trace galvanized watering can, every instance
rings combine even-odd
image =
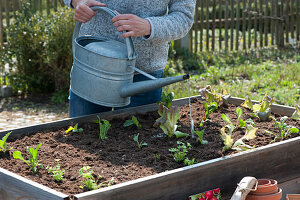
[[[131,37],[125,38],[125,43],[103,37],[87,36],[78,37],[81,24],[80,22],[76,22],[73,34],[73,40],[72,44],[73,54],[73,65],[71,83],[71,91],[77,95],[93,103],[110,107],[120,107],[128,105],[130,102],[130,96],[145,92],[162,87],[166,85],[181,81],[189,78],[189,75],[156,79],[156,78],[134,67],[137,55],[134,49],[133,43]],[[152,80],[137,82],[133,83],[134,70],[146,76]],[[95,11],[104,11],[113,17],[117,15],[114,11],[106,7],[91,7]]]

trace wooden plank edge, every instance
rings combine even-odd
[[[4,180],[4,177],[6,177],[5,180],[8,181],[8,178],[9,180],[14,182],[14,187],[16,188],[20,188],[24,193],[27,192],[32,196],[33,193],[39,193],[39,195],[34,197],[38,197],[36,198],[39,199],[43,196],[54,200],[69,200],[69,196],[43,185],[18,175],[5,169],[1,168],[0,169],[0,174],[1,180]],[[27,189],[23,188],[26,184]],[[8,182],[4,183],[2,184],[8,184],[6,183]]]
[[[287,147],[292,145],[296,145],[300,143],[300,137],[292,138],[292,139],[276,143],[271,144],[254,149],[247,151],[238,153],[231,155],[218,158],[198,163],[193,165],[180,168],[149,176],[122,183],[105,188],[103,188],[96,190],[86,192],[74,195],[75,200],[80,200],[97,199],[101,193],[109,193],[114,194],[118,192],[118,190],[134,190],[138,184],[152,184],[155,182],[159,183],[161,179],[166,178],[166,176],[180,177],[184,173],[188,171],[199,170],[201,167],[203,170],[212,168],[217,165],[225,162],[229,163],[235,160],[243,159],[247,159],[247,157],[253,156],[267,152],[265,151],[271,152],[275,149],[282,147]],[[290,177],[287,177],[288,180],[284,179],[281,180],[282,182],[290,180]]]

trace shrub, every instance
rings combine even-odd
[[[10,82],[15,90],[19,90],[23,93],[41,93],[50,92],[67,91],[69,87],[69,74],[72,64],[72,52],[71,48],[72,34],[74,22],[71,10],[65,7],[60,9],[56,12],[51,13],[48,17],[35,13],[35,12],[29,2],[24,0],[22,3],[22,8],[16,14],[15,22],[7,29],[7,45],[4,46],[2,58],[5,63],[9,63],[11,67],[10,76]]]

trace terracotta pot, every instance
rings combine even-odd
[[[247,195],[246,200],[280,200],[282,196],[282,190],[279,188],[278,190],[277,182],[276,180],[266,179],[258,179],[258,183],[257,187],[255,191],[252,191]],[[253,189],[255,189],[254,187]]]
[[[287,194],[286,199],[287,200],[300,200],[300,194]]]

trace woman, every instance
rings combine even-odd
[[[126,37],[132,37],[135,48],[138,54],[136,62],[136,67],[158,78],[162,78],[164,68],[165,68],[168,56],[169,45],[172,40],[180,39],[186,35],[192,26],[196,0],[102,0],[101,2],[93,0],[64,0],[65,4],[75,9],[74,19],[85,24],[81,25],[80,35],[89,35],[107,37],[112,39],[121,41]],[[72,117],[102,112],[111,110],[111,108],[106,107],[89,102],[70,92],[69,116]],[[129,107],[159,102],[162,90],[161,88],[131,97],[131,102]],[[98,13],[89,8],[93,6],[105,6],[115,11],[120,14],[111,19],[102,13]],[[133,82],[147,80],[148,78],[140,74],[135,74]]]

